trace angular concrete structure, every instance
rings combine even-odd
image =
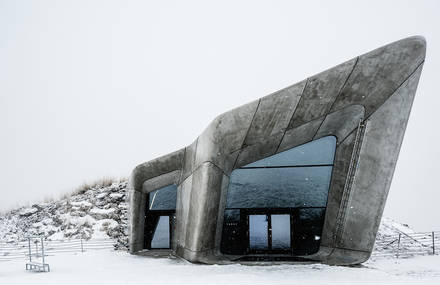
[[[247,260],[308,260],[341,265],[358,264],[367,260],[371,254],[412,105],[425,57],[426,42],[422,37],[411,37],[390,44],[360,56],[284,89],[218,116],[191,145],[172,153],[137,166],[132,173],[129,192],[130,204],[129,236],[131,253],[153,253],[167,249],[175,254],[192,262],[213,264]]]

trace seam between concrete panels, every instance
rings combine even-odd
[[[295,107],[295,109],[287,124],[287,125],[284,129],[283,135],[282,136],[275,151],[275,153],[278,153],[279,147],[280,147],[283,140],[287,131],[289,130],[289,126],[292,121],[293,118],[298,109],[298,107],[303,99],[303,95],[307,86],[309,82],[309,78],[307,78],[302,91],[298,102]]]
[[[324,119],[322,120],[313,137],[314,140],[316,136],[325,120],[330,113],[335,103],[340,95],[344,89],[348,81],[352,75],[358,63],[359,59],[359,57],[356,57],[356,60],[354,64],[353,65],[352,69],[345,80],[343,84],[339,90],[338,93],[330,106],[327,110],[324,116]],[[333,111],[332,113],[334,113]]]
[[[332,251],[332,255],[335,249],[338,249],[351,251],[360,252],[370,254],[370,252],[368,251],[353,249],[341,247],[334,247],[334,250]]]
[[[425,60],[424,60],[419,64],[418,64],[416,68],[412,71],[408,77],[392,91],[390,96],[376,108],[376,110],[370,114],[368,116],[364,117],[364,121],[368,120],[374,113],[398,91],[401,87],[404,84],[409,80],[420,67],[421,66],[424,64]],[[340,143],[342,143],[357,129],[355,129],[348,133],[347,136],[343,139],[342,139]],[[342,109],[343,108],[336,110],[335,111],[335,112]],[[365,106],[362,104],[358,104],[364,106],[365,109]]]
[[[289,129],[290,123],[292,122],[293,118],[297,111],[303,99],[303,97],[305,90],[309,83],[310,77],[308,77],[307,79],[306,77],[306,82],[301,93],[299,100],[295,108],[294,112],[293,112],[288,124],[287,125],[286,130]]]
[[[257,106],[253,115],[250,123],[243,140],[241,144],[239,149],[238,149],[238,153],[235,159],[232,169],[235,169],[236,164],[239,156],[241,152],[244,147],[245,142],[251,128],[254,120],[258,111],[261,101],[261,97],[258,101]],[[233,150],[233,151],[229,153],[232,153],[237,150]]]
[[[181,164],[181,169],[178,181],[177,180],[177,184],[179,184],[182,178],[183,174],[184,163],[186,158],[187,152],[187,148],[190,146],[188,146],[184,148],[184,152]]]
[[[195,147],[193,156],[191,164],[191,168],[189,174],[186,176],[184,176],[184,169],[182,169],[182,172],[181,178],[179,182],[179,185],[181,185],[188,177],[192,175],[194,171],[192,169],[195,163],[196,159],[198,143],[199,137],[197,137],[196,142],[195,140],[196,145]],[[185,166],[183,164],[182,168]]]
[[[225,171],[213,162],[211,161],[205,161],[201,162],[199,166],[198,166],[186,177],[180,182],[180,186],[181,185],[201,167],[205,164],[208,163],[212,164],[214,166],[219,169],[222,173],[228,177],[231,177]]]

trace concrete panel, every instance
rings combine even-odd
[[[344,140],[353,130],[357,128],[360,121],[364,116],[364,107],[361,105],[351,105],[340,110],[334,112],[327,115],[325,119],[315,135],[314,140],[318,139],[325,136],[333,135],[337,137],[338,141]]]
[[[245,165],[275,154],[280,142],[283,137],[283,133],[279,133],[267,138],[265,138],[260,140],[260,142],[246,147],[241,150],[238,157],[236,162],[234,168],[238,168]]]
[[[321,246],[331,247],[335,246],[335,238],[338,222],[338,216],[340,216],[340,207],[346,181],[346,177],[349,169],[350,161],[352,154],[356,135],[356,131],[351,134],[345,140],[339,143],[336,149],[334,164],[332,175],[327,202],[327,207],[325,215],[324,224],[321,240]]]
[[[354,265],[362,263],[366,261],[367,261],[371,254],[370,252],[358,251],[346,249],[338,248],[334,249],[333,249],[332,253],[325,261],[324,259],[324,263],[332,265]]]
[[[340,91],[352,71],[357,59],[353,59],[344,63],[309,78],[301,99],[288,126],[289,129],[294,128],[323,116],[327,114]]]
[[[294,85],[262,98],[259,105],[245,140],[244,146],[252,145],[261,142],[262,139],[266,139],[271,136],[283,134],[288,125],[298,103],[307,81],[305,80]]]
[[[181,170],[185,149],[180,149],[180,150],[139,165],[133,170],[131,177],[131,183],[135,191],[142,191],[142,187],[144,182],[149,179],[171,172],[177,170]]]
[[[372,250],[394,171],[407,123],[422,67],[420,66],[416,72],[371,116],[366,128],[355,178],[346,211],[346,218],[344,222],[342,239],[338,242],[340,247],[366,251]]]
[[[189,175],[191,175],[195,167],[195,160],[198,138],[193,142],[193,143],[185,148],[185,151],[183,164],[181,173],[181,177],[179,183],[180,183],[186,179]]]
[[[148,180],[143,183],[142,192],[144,193],[148,193],[158,189],[172,184],[176,184],[176,186],[179,181],[180,175],[180,170],[176,170],[171,172],[155,177]]]
[[[332,110],[337,110],[342,108],[351,104],[361,104],[365,106],[367,117],[383,103],[416,69],[424,60],[426,51],[426,41],[421,37],[412,37],[398,41],[375,50],[359,57],[358,62],[346,85],[334,104]]]
[[[132,190],[128,192],[129,196],[129,225],[128,229],[129,233],[129,244],[130,252],[134,253],[143,249],[144,231],[145,214],[146,194],[136,191]]]
[[[176,238],[177,248],[184,248],[185,244],[187,224],[188,222],[188,216],[190,207],[190,203],[192,184],[193,177],[191,175],[184,180],[178,188],[177,194],[176,209],[176,225],[175,234]]]
[[[285,133],[283,138],[276,152],[278,153],[289,149],[299,145],[303,144],[312,140],[318,129],[325,117],[322,117],[315,120],[306,123],[296,128],[287,130]]]
[[[215,241],[215,255],[217,256],[221,256],[220,249],[222,234],[224,218],[225,206],[226,206],[227,194],[229,183],[230,180],[228,176],[224,175],[223,175],[222,179],[221,188],[220,199],[218,211],[216,230]]]
[[[194,171],[193,176],[192,187],[190,201],[190,206],[186,231],[185,249],[195,252],[210,250],[215,249],[215,238],[217,221],[218,217],[220,200],[221,196],[223,172],[217,167],[210,162],[206,162]]]
[[[253,119],[241,151],[240,151],[234,168],[236,168],[266,157],[274,154],[278,147],[295,109],[298,103],[307,81],[303,81],[294,85],[262,98],[259,103],[257,111]]]
[[[258,100],[232,110],[217,117],[200,136],[198,140],[196,156],[196,167],[205,162],[211,162],[216,165],[227,173],[231,171],[238,154],[238,152],[242,147],[244,140],[256,111],[259,101]]]

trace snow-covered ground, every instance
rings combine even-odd
[[[319,264],[294,264],[254,266],[246,265],[200,265],[192,264],[182,260],[166,258],[158,259],[148,257],[134,256],[122,251],[107,251],[103,250],[76,254],[61,254],[56,256],[48,257],[47,261],[51,267],[51,273],[39,273],[25,271],[23,260],[0,263],[0,284],[25,284],[46,285],[55,284],[59,285],[76,284],[103,284],[107,285],[116,284],[122,285],[137,284],[223,284],[267,284],[359,284],[440,284],[440,256],[426,256],[404,259],[389,259],[371,260],[359,267],[352,267],[330,266]]]
[[[177,258],[166,258],[158,259],[128,255],[125,251],[93,250],[82,253],[76,248],[77,254],[60,252],[66,249],[56,249],[57,241],[52,241],[54,248],[53,253],[49,250],[51,241],[47,242],[50,256],[46,259],[53,271],[48,273],[25,272],[25,260],[19,256],[12,260],[4,261],[14,252],[6,248],[18,247],[17,241],[22,240],[29,234],[43,234],[51,240],[64,240],[60,243],[78,243],[78,238],[101,244],[103,238],[113,240],[117,248],[122,249],[127,245],[127,222],[126,182],[119,182],[108,186],[96,186],[69,197],[48,203],[40,203],[27,207],[22,207],[0,215],[0,254],[7,258],[0,259],[0,285],[7,284],[76,284],[154,284],[228,284],[337,284],[440,284],[440,256],[423,256],[408,258],[395,258],[398,236],[402,256],[407,250],[412,256],[411,249],[419,254],[429,254],[431,237],[415,233],[406,225],[385,217],[382,220],[376,240],[376,246],[371,260],[359,267],[342,267],[317,264],[249,265],[196,265]],[[107,242],[102,247],[109,247]]]

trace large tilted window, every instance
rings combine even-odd
[[[289,253],[295,255],[310,254],[316,252],[319,246],[332,171],[336,142],[336,137],[328,136],[291,149],[247,165],[233,171],[231,175],[227,196],[221,249],[223,253],[230,254],[263,253]]]
[[[171,240],[173,231],[172,230],[174,225],[176,205],[177,193],[177,185],[168,185],[168,186],[158,189],[148,194],[148,198],[146,207],[144,239],[144,248],[151,249],[164,249],[171,248]]]

